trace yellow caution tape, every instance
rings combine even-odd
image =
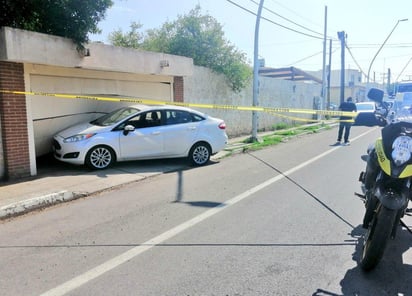
[[[216,104],[204,104],[194,103],[174,102],[170,102],[154,100],[135,98],[109,97],[92,96],[82,95],[58,94],[54,93],[38,92],[12,91],[13,90],[0,90],[0,93],[37,96],[45,96],[72,99],[81,99],[116,102],[129,102],[138,104],[157,105],[173,105],[185,107],[216,109],[232,110],[245,111],[253,111],[266,112],[274,114],[283,113],[289,113],[306,114],[330,116],[339,116],[356,117],[358,113],[354,112],[334,111],[321,110],[303,109],[283,108],[251,106],[222,105]],[[300,120],[309,121],[309,119],[296,118],[293,120]]]

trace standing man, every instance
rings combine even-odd
[[[338,137],[336,145],[338,145],[341,143],[343,132],[345,129],[344,136],[344,145],[349,145],[349,139],[350,129],[352,125],[353,121],[353,117],[349,116],[340,116],[340,122],[339,126]],[[342,102],[339,107],[339,110],[345,112],[357,112],[357,110],[356,106],[353,102],[352,97],[348,97],[346,101],[347,102]]]

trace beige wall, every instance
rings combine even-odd
[[[246,88],[239,93],[234,93],[227,84],[223,75],[217,74],[206,68],[196,66],[192,76],[184,77],[184,84],[185,102],[194,103],[245,106],[252,106],[253,101],[252,80]],[[319,96],[321,88],[319,84],[308,83],[260,77],[259,102],[259,106],[264,107],[281,107],[313,109],[313,98]],[[229,136],[233,136],[249,134],[252,129],[252,111],[237,111],[221,109],[199,109],[199,111],[224,119],[227,125],[227,131]],[[266,113],[259,113],[259,129],[269,129],[275,124],[289,120]],[[292,116],[298,116],[295,114],[285,114]],[[311,118],[310,115],[303,118]]]

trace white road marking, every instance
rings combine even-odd
[[[218,206],[208,210],[205,212],[157,236],[113,258],[90,270],[54,288],[40,295],[43,296],[54,296],[63,295],[79,287],[109,271],[130,260],[148,250],[156,246],[203,221],[211,217],[225,209],[247,198],[257,192],[286,177],[310,164],[342,147],[337,146],[287,171],[283,175],[279,175],[268,180],[226,201]],[[354,141],[374,130],[372,129],[352,139]]]

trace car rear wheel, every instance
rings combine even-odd
[[[105,169],[112,165],[115,160],[115,155],[112,149],[111,148],[106,146],[101,145],[99,146],[94,147],[87,153],[85,162],[87,166],[93,169],[102,170],[100,169]]]
[[[211,154],[211,150],[210,145],[204,142],[199,142],[194,145],[191,149],[189,153],[189,160],[192,165],[196,166],[200,166],[204,165],[209,162]]]

